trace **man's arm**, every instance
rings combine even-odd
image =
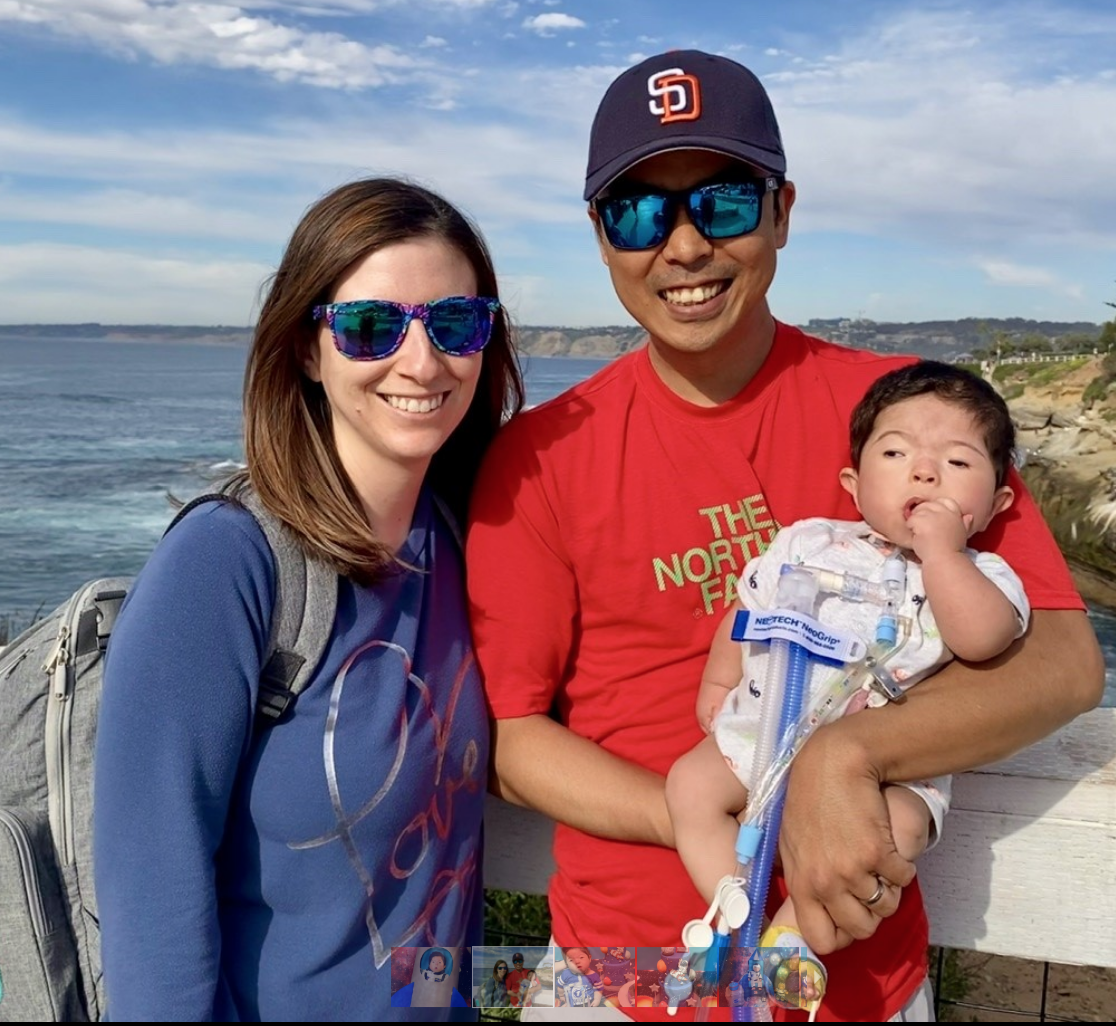
[[[509,802],[538,810],[549,817],[587,833],[614,840],[646,842],[675,847],[665,801],[663,777],[612,754],[545,715],[535,714],[494,721],[492,728],[492,768],[490,791]],[[587,780],[593,781],[593,787],[584,786]]]
[[[1103,661],[1086,613],[1074,610],[1035,610],[1030,630],[1000,657],[978,666],[955,662],[907,693],[905,701],[842,719],[820,730],[798,757],[791,772],[781,835],[781,849],[786,876],[806,940],[820,952],[842,946],[851,939],[845,927],[860,930],[865,875],[880,873],[897,857],[880,791],[880,782],[918,779],[965,770],[1008,757],[1098,704],[1104,687]]]

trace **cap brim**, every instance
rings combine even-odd
[[[688,136],[671,139],[664,138],[636,147],[611,160],[587,178],[583,198],[587,201],[591,200],[610,184],[642,160],[657,154],[682,150],[699,150],[717,153],[751,164],[768,173],[781,176],[786,174],[786,163],[783,155],[749,145],[741,141],[699,136]]]

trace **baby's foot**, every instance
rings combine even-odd
[[[761,938],[760,947],[767,949],[784,949],[783,953],[772,952],[765,960],[765,978],[769,996],[783,1008],[808,1010],[812,1022],[825,995],[827,976],[825,968],[794,927],[773,924],[766,929]]]

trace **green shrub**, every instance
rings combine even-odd
[[[508,945],[525,944],[546,945],[549,941],[551,931],[549,910],[546,895],[532,895],[509,891],[485,890],[485,943],[492,945]]]
[[[1113,381],[1109,376],[1103,376],[1095,379],[1087,386],[1083,393],[1082,399],[1086,405],[1104,400]]]

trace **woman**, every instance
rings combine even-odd
[[[509,1007],[511,1003],[506,984],[508,969],[507,962],[501,959],[496,962],[492,969],[491,976],[484,981],[477,999],[477,1007],[487,1008],[492,1007]]]
[[[244,395],[247,469],[242,480],[313,558],[338,572],[333,632],[308,686],[274,728],[253,725],[277,599],[275,561],[256,519],[236,502],[204,503],[167,534],[138,578],[112,637],[96,752],[95,862],[109,1015],[116,1020],[370,1020],[409,1015],[389,1011],[391,946],[472,944],[480,941],[479,837],[488,753],[486,716],[466,623],[460,545],[450,520],[463,517],[476,468],[503,417],[522,405],[522,385],[489,253],[472,224],[440,197],[403,181],[375,178],[340,187],[309,208],[292,237],[262,309],[249,358]]]

